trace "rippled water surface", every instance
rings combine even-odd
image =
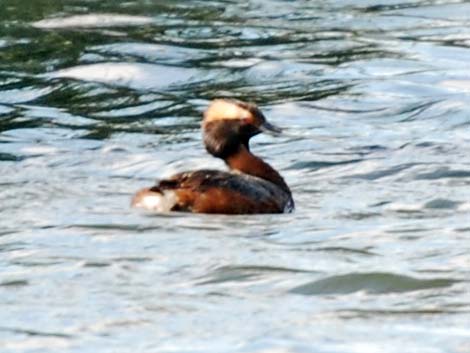
[[[454,0],[324,1],[190,1],[0,0],[0,313],[0,352],[216,352],[370,352],[469,353],[470,343],[470,2]],[[254,139],[253,150],[279,169],[293,190],[297,208],[294,214],[249,216],[153,215],[128,208],[132,192],[176,171],[201,167],[224,168],[223,163],[208,156],[202,146],[199,128],[201,113],[211,99],[222,96],[257,102],[273,123],[286,127],[288,134],[279,138],[260,136]]]

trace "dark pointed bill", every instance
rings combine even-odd
[[[259,129],[263,132],[276,136],[282,134],[283,130],[281,128],[274,125],[266,121],[264,121],[259,127]]]

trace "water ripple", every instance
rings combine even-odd
[[[413,291],[438,288],[449,287],[458,282],[457,280],[449,279],[420,279],[412,277],[390,273],[352,273],[348,274],[333,276],[311,282],[291,289],[292,293],[307,295],[318,295],[347,294],[362,291],[374,294],[381,294]]]
[[[225,266],[218,268],[208,275],[203,277],[209,277],[209,279],[199,282],[198,283],[199,285],[216,284],[228,282],[242,282],[251,280],[266,275],[278,273],[312,273],[313,271],[302,270],[283,267],[267,266],[237,266],[232,265],[228,266]]]

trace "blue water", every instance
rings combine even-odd
[[[130,1],[0,0],[0,313],[0,352],[35,352],[193,352],[234,353],[271,352],[470,353],[470,1],[277,1]],[[201,115],[210,100],[222,96],[256,102],[271,122],[286,128],[284,137],[255,137],[252,150],[280,170],[293,191],[297,209],[292,215],[216,216],[184,214],[154,215],[128,207],[133,192],[175,172],[198,168],[225,168],[222,162],[208,156],[202,145],[199,126]]]

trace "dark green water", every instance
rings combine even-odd
[[[469,353],[470,341],[470,1],[178,1],[0,0],[0,313],[0,352],[47,352],[235,352],[372,352]],[[223,164],[207,155],[202,145],[199,128],[201,114],[211,99],[224,96],[257,102],[271,121],[289,130],[280,138],[258,136],[252,149],[280,170],[292,189],[298,210],[294,214],[257,216],[151,215],[128,208],[134,191],[176,171],[205,167],[224,168]]]

